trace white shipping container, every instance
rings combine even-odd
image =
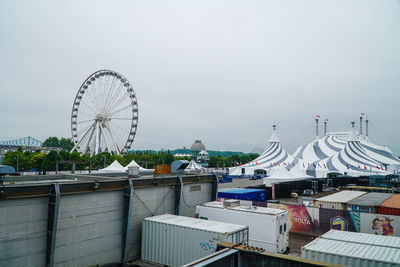
[[[321,236],[321,238],[328,239],[337,240],[346,242],[350,242],[354,243],[371,245],[384,247],[388,247],[400,249],[400,237],[379,235],[364,233],[352,232],[336,230],[331,230]]]
[[[249,245],[262,248],[269,252],[284,253],[288,248],[289,231],[290,227],[290,221],[286,210],[250,206],[244,207],[245,206],[224,207],[224,203],[216,201],[197,206],[196,211],[200,219],[212,220],[250,226],[249,227]]]
[[[165,214],[147,218],[143,221],[142,230],[142,241],[141,256],[142,260],[169,266],[180,266],[202,257],[212,254],[216,251],[217,244],[221,242],[240,243],[248,244],[248,226],[212,221],[201,220],[188,217]]]
[[[362,267],[375,266],[385,267],[400,266],[400,249],[363,244],[322,238],[318,238],[301,248],[302,250],[301,257],[308,259],[346,266],[358,266]]]
[[[314,207],[320,208],[333,209],[342,210],[346,210],[346,203],[356,198],[365,194],[366,194],[366,192],[356,191],[351,191],[345,190],[334,194],[323,197],[316,199],[313,201]]]

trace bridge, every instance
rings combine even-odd
[[[46,151],[57,150],[61,150],[61,148],[47,147],[43,147],[43,142],[36,139],[30,136],[26,137],[13,140],[4,141],[0,141],[0,154],[2,154],[8,151],[12,151],[16,150],[20,148],[24,151],[33,151],[37,150]]]
[[[30,136],[29,136],[27,137],[26,137],[18,139],[6,141],[0,141],[0,146],[4,146],[11,147],[15,146],[18,147],[41,147],[43,143],[43,142],[40,141]]]

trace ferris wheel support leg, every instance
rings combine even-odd
[[[121,155],[120,151],[116,143],[115,142],[115,141],[111,132],[108,126],[108,125],[107,123],[106,128],[109,133],[111,137],[111,139],[113,143],[113,144],[115,147],[117,155]]]
[[[95,128],[93,127],[91,127],[92,131],[91,129],[91,133],[88,141],[84,151],[85,154],[88,152],[91,140],[92,140],[95,130]]]
[[[85,138],[93,127],[94,127],[97,122],[93,123],[92,125],[86,132],[79,142],[71,149],[70,153],[71,153],[75,150],[77,149],[77,148]]]
[[[97,155],[99,151],[99,130],[100,126],[96,121],[96,133],[95,146],[95,150],[94,148],[95,155]]]
[[[105,133],[105,132],[104,130],[102,137],[103,135],[103,139],[105,144],[107,148],[109,153],[111,153],[111,150],[109,145],[106,140]]]

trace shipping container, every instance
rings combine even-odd
[[[233,199],[250,200],[254,201],[265,202],[266,200],[266,191],[263,189],[254,189],[234,188],[229,188],[225,189],[220,189],[218,193],[218,197],[221,198]]]
[[[352,200],[365,194],[366,194],[366,192],[356,191],[349,191],[345,190],[340,192],[320,198],[314,200],[313,203],[314,207],[321,208],[330,209],[345,210],[347,209],[346,204],[348,202]]]
[[[377,213],[377,206],[378,206],[388,199],[393,196],[393,195],[389,193],[384,193],[372,192],[363,195],[359,197],[353,199],[348,202],[347,203],[347,209],[350,211],[364,212],[373,213]]]
[[[154,175],[162,175],[171,174],[171,165],[155,165],[155,170]]]
[[[380,214],[395,215],[399,215],[400,217],[400,194],[395,194],[397,195],[394,195],[390,198],[377,207],[378,213]]]
[[[286,210],[268,208],[251,206],[251,202],[244,205],[232,205],[232,203],[226,203],[214,201],[197,206],[196,211],[200,219],[212,220],[250,226],[249,227],[249,245],[262,248],[269,252],[282,253],[286,252],[288,249],[288,242],[290,225],[290,221]]]
[[[371,245],[378,246],[395,248],[400,249],[400,237],[391,236],[387,236],[372,234],[353,232],[344,231],[336,230],[331,230],[321,236],[321,238],[336,240],[355,243]]]
[[[147,218],[143,221],[142,228],[142,243],[141,256],[142,260],[154,263],[171,266],[180,266],[187,263],[204,256],[212,254],[216,250],[217,244],[221,242],[240,243],[248,244],[248,226],[212,221],[202,220],[188,217],[166,214]]]
[[[335,240],[322,238],[318,238],[301,248],[302,250],[301,257],[308,259],[346,266],[358,266],[362,267],[375,266],[385,267],[394,266],[400,266],[400,249],[396,248],[386,247],[364,244]]]

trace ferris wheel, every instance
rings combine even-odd
[[[131,84],[122,74],[109,70],[100,70],[89,76],[83,83],[77,93],[73,105],[71,115],[71,125],[72,139],[75,145],[71,151],[77,150],[82,153],[92,155],[107,151],[111,153],[113,151],[118,155],[126,153],[130,149],[135,137],[138,123],[138,106],[136,96]]]

